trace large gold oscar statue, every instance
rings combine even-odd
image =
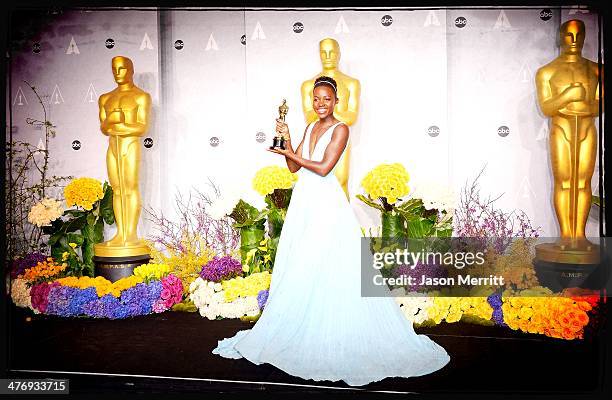
[[[133,81],[134,68],[131,60],[123,55],[112,58],[112,69],[117,88],[99,97],[99,111],[100,127],[103,134],[109,137],[109,145],[106,156],[106,161],[109,180],[113,190],[113,204],[117,233],[111,240],[95,245],[94,250],[95,257],[130,259],[148,257],[149,249],[145,242],[137,237],[137,227],[141,211],[141,197],[139,191],[139,174],[141,151],[140,139],[149,128],[151,96],[136,86]]]
[[[342,73],[338,68],[340,57],[340,49],[337,41],[330,38],[326,38],[320,41],[320,58],[322,63],[323,71],[313,78],[304,82],[301,87],[301,91],[303,110],[307,124],[315,121],[319,118],[313,108],[313,101],[312,96],[315,79],[321,76],[328,76],[334,79],[338,83],[337,92],[339,101],[334,111],[334,116],[339,120],[350,126],[355,123],[358,115],[360,91],[360,84],[358,80]],[[338,180],[350,201],[348,189],[349,170],[350,162],[350,140],[343,155],[339,161],[335,173]]]
[[[597,131],[593,119],[598,116],[600,95],[598,64],[582,57],[582,52],[585,36],[585,24],[579,20],[569,20],[560,26],[560,55],[537,71],[536,82],[539,105],[543,113],[550,118],[550,153],[554,183],[553,195],[556,214],[560,228],[560,239],[555,243],[540,244],[536,248],[536,260],[555,263],[582,264],[595,264],[599,262],[599,247],[593,244],[585,238],[585,227],[591,204],[591,180],[597,155]]]

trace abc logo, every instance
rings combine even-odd
[[[112,38],[108,38],[105,42],[105,45],[107,49],[111,49],[115,46],[115,42]]]
[[[38,54],[40,52],[41,48],[41,47],[40,43],[34,43],[32,47],[32,49],[33,53]]]
[[[181,40],[176,40],[174,44],[175,49],[179,50],[183,49],[184,45],[184,42]]]
[[[74,140],[72,143],[72,149],[77,151],[81,149],[82,146],[80,141],[78,140]]]
[[[144,139],[144,144],[145,148],[151,148],[153,145],[153,139],[149,137],[148,137]]]
[[[440,129],[439,127],[434,125],[435,126],[430,126],[427,130],[428,135],[431,137],[435,137],[439,135],[440,133]]]
[[[242,35],[240,40],[241,44],[246,45],[246,35]]]
[[[210,145],[213,147],[215,147],[219,145],[220,141],[218,137],[214,137],[214,136],[210,138]]]
[[[391,25],[393,22],[393,18],[389,15],[384,15],[381,19],[381,24],[386,27]]]
[[[551,9],[543,9],[539,14],[540,18],[544,21],[547,21],[551,19],[553,14]]]
[[[460,16],[455,19],[455,26],[459,28],[461,28],[465,27],[467,23],[467,19],[465,18]]]
[[[300,22],[296,22],[295,24],[294,22],[293,29],[294,33],[301,33],[304,29],[304,25]]]
[[[498,135],[502,137],[505,137],[509,135],[510,131],[508,127],[506,126],[500,126],[497,130]]]
[[[263,143],[265,141],[266,137],[265,133],[263,132],[257,132],[256,135],[256,141],[259,143]]]

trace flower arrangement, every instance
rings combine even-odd
[[[43,232],[49,236],[48,245],[51,249],[51,255],[57,260],[63,260],[68,265],[67,274],[77,276],[85,275],[92,276],[94,272],[93,259],[93,249],[95,244],[103,241],[104,224],[112,225],[114,221],[114,214],[112,202],[112,188],[107,182],[103,184],[96,179],[83,177],[74,179],[65,187],[64,194],[67,205],[75,208],[65,210],[61,218],[52,221],[50,225],[43,228]]]
[[[253,260],[250,266],[251,272],[256,272],[271,269],[275,258],[281,231],[283,226],[292,193],[293,187],[299,177],[295,174],[290,172],[286,167],[272,166],[267,166],[259,170],[255,175],[252,182],[252,186],[259,194],[263,195],[267,206],[264,212],[267,218],[267,222],[268,230],[265,244],[260,243],[260,248],[263,245],[267,254],[257,255],[254,246],[247,255]],[[269,268],[267,265],[269,261]]]
[[[243,268],[242,264],[231,256],[225,256],[223,257],[215,257],[201,268],[200,276],[203,280],[215,282],[219,282],[226,279],[230,279],[243,274]]]
[[[189,284],[197,278],[202,270],[202,266],[206,264],[215,257],[215,253],[213,249],[209,248],[204,245],[200,247],[194,246],[192,242],[185,240],[182,245],[182,251],[177,251],[173,249],[166,249],[167,254],[157,249],[153,243],[149,241],[149,246],[151,249],[151,262],[157,264],[163,264],[168,265],[172,274],[180,278],[185,284],[184,291],[184,295],[188,294],[187,288]]]
[[[410,190],[408,185],[409,175],[404,166],[400,163],[394,163],[392,164],[381,164],[376,167],[366,174],[366,176],[362,179],[361,184],[368,196],[368,200],[372,201],[379,199],[383,207],[387,210],[387,205],[395,204],[400,198],[408,194]]]
[[[504,322],[511,329],[526,332],[543,334],[550,337],[571,340],[579,338],[583,338],[584,328],[589,322],[588,311],[592,310],[592,305],[587,301],[552,295],[549,290],[542,288],[521,291],[518,296],[509,296],[503,299],[502,309]]]
[[[148,208],[144,209],[148,218],[153,224],[155,229],[148,239],[158,248],[169,253],[171,257],[175,258],[206,256],[207,260],[199,263],[199,268],[215,255],[221,256],[230,254],[239,244],[239,232],[232,224],[230,219],[225,212],[221,212],[221,203],[212,199],[210,195],[199,191],[191,191],[186,196],[178,192],[175,196],[175,204],[176,214],[180,217],[176,220],[172,220],[164,216],[163,212]],[[218,199],[221,195],[219,188],[211,180],[210,185]]]
[[[86,277],[68,277],[49,282],[36,283],[30,290],[31,306],[35,312],[66,317],[85,316],[97,318],[108,318],[115,319],[166,311],[182,300],[183,287],[180,279],[171,273],[159,279],[143,282],[142,278],[135,276],[131,276],[112,283],[101,277],[94,278]]]
[[[399,163],[381,164],[370,171],[362,180],[361,184],[367,195],[358,194],[356,197],[365,203],[381,212],[381,236],[387,238],[398,238],[449,237],[452,233],[452,221],[454,205],[452,192],[437,185],[421,185],[420,190],[404,201],[402,198],[409,195],[410,191],[408,184],[410,178],[404,166]]]
[[[540,227],[534,227],[525,212],[519,211],[506,212],[495,207],[495,203],[500,197],[494,199],[481,197],[478,181],[484,171],[484,167],[471,184],[467,184],[462,190],[458,207],[455,212],[454,225],[455,235],[460,237],[481,238],[484,248],[491,247],[499,254],[503,254],[514,238],[535,238],[539,236]]]
[[[104,190],[101,182],[93,178],[84,177],[73,179],[64,189],[64,196],[68,207],[74,206],[83,208],[85,210],[92,210],[94,203],[103,198],[104,194]]]
[[[10,276],[14,279],[23,274],[25,270],[31,268],[35,266],[39,263],[41,263],[47,260],[48,256],[36,251],[37,252],[32,252],[25,255],[16,259],[12,261]]]
[[[264,196],[272,194],[276,189],[291,189],[297,180],[298,179],[296,174],[290,172],[286,167],[274,166],[267,166],[258,170],[253,179],[252,186],[260,195]]]
[[[219,318],[239,318],[244,316],[253,317],[259,314],[260,308],[257,296],[249,295],[238,297],[228,301],[222,284],[204,280],[199,277],[189,286],[190,298],[198,309],[201,316],[205,317],[211,320]]]
[[[41,282],[45,282],[50,280],[56,277],[62,273],[66,270],[67,266],[66,264],[58,264],[52,257],[48,257],[45,261],[39,262],[33,267],[26,269],[23,274],[23,278],[27,281],[29,285],[33,285]]]
[[[38,227],[49,226],[51,222],[62,216],[64,211],[60,201],[48,198],[45,197],[39,202],[33,205],[28,214],[28,222]]]

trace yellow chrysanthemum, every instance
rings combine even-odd
[[[399,163],[381,164],[373,169],[362,179],[361,184],[367,194],[373,199],[378,199],[380,196],[386,198],[388,203],[393,204],[397,201],[397,199],[408,194],[410,190],[407,184],[409,180],[409,175],[403,165]]]
[[[68,207],[77,206],[84,208],[86,210],[91,210],[95,202],[103,198],[103,187],[100,181],[93,178],[82,177],[73,180],[65,187],[64,192],[65,199]]]
[[[165,264],[158,264],[150,263],[141,265],[135,268],[133,274],[145,280],[158,279],[158,280],[167,275],[170,271],[170,267]]]
[[[224,281],[221,281],[226,301],[230,302],[239,297],[256,296],[261,290],[265,290],[269,288],[271,280],[271,274],[267,271],[256,273],[250,275],[245,278],[239,277]]]
[[[113,283],[100,276],[93,278],[87,276],[79,277],[67,277],[55,280],[62,285],[81,289],[85,289],[89,287],[94,287],[98,296],[102,297],[107,294],[111,294],[115,297],[120,297],[121,291],[128,289],[139,283],[144,282],[142,278],[133,275],[122,279],[121,279]]]
[[[278,166],[266,166],[268,167],[261,168],[255,175],[252,181],[252,186],[257,192],[263,196],[270,194],[276,189],[287,189],[292,188],[298,178],[296,174],[292,173],[286,168]]]

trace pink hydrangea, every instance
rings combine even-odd
[[[45,313],[48,305],[48,296],[51,288],[61,285],[57,282],[54,282],[50,284],[44,282],[39,284],[33,285],[30,292],[31,298],[32,308],[36,309],[42,313]]]
[[[168,308],[165,303],[164,300],[160,299],[158,300],[157,300],[153,303],[152,310],[156,313],[160,313],[166,311]]]
[[[160,301],[162,301],[167,310],[174,305],[182,301],[183,291],[183,287],[182,282],[176,275],[170,274],[161,279],[162,284],[162,288]]]

